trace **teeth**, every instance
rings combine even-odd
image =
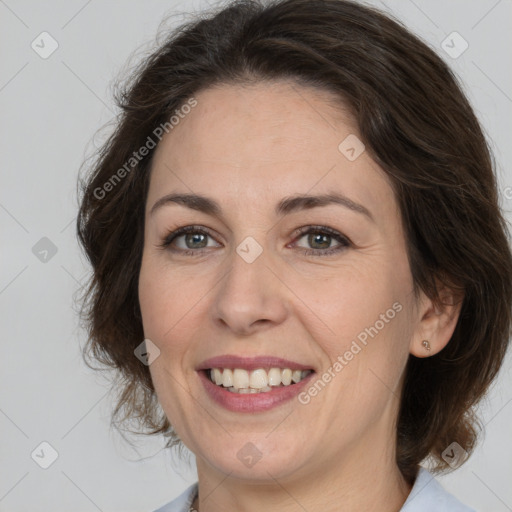
[[[234,387],[239,389],[244,388],[248,388],[249,386],[249,375],[247,371],[243,369],[235,369],[233,372],[233,385]]]
[[[263,369],[258,369],[251,372],[249,381],[249,385],[251,388],[260,389],[267,386],[268,382],[267,372]],[[243,387],[242,385],[237,387]]]
[[[217,385],[222,386],[232,392],[243,394],[250,394],[271,391],[272,387],[282,387],[299,382],[310,374],[312,370],[292,370],[288,368],[283,369],[277,368],[271,368],[268,372],[262,368],[251,371],[250,372],[244,369],[227,369],[213,368],[208,373],[211,381]]]
[[[233,372],[229,369],[227,369],[222,372],[222,386],[225,387],[229,387],[233,386]]]
[[[302,372],[299,370],[294,370],[292,373],[292,377],[291,377],[293,382],[296,383],[300,381],[301,380]]]
[[[224,384],[223,383],[223,379],[222,372],[218,369],[217,368],[212,370],[215,384],[220,385]]]
[[[283,384],[283,385],[287,385],[291,384],[292,376],[292,370],[288,369],[283,369],[281,373],[281,380]]]
[[[281,383],[281,370],[278,368],[272,368],[268,373],[268,384],[271,386],[279,386]]]

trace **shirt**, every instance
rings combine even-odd
[[[416,480],[406,501],[399,512],[476,512],[468,507],[463,504],[441,486],[427,469],[420,467]],[[188,512],[189,508],[197,495],[198,487],[197,482],[190,486],[180,495],[172,501],[164,505],[153,512]]]

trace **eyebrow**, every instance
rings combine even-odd
[[[337,193],[329,193],[318,195],[300,195],[283,198],[275,207],[275,214],[278,216],[283,216],[297,211],[326,206],[332,204],[337,204],[368,217],[371,221],[376,222],[370,211],[362,205],[353,201],[344,195]],[[171,193],[157,200],[150,211],[150,216],[157,210],[165,205],[172,204],[178,204],[206,214],[218,217],[222,217],[222,209],[219,204],[215,200],[202,195],[186,193]]]

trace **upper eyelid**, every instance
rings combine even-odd
[[[170,240],[174,240],[179,237],[186,235],[186,234],[199,232],[207,235],[214,239],[215,239],[211,229],[200,226],[190,225],[188,226],[184,226],[171,231],[164,237],[164,241]]]

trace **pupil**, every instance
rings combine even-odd
[[[320,244],[322,243],[321,239],[324,239],[324,247],[321,248],[327,248],[329,245],[329,241],[325,242],[326,238],[327,239],[331,237],[329,235],[317,234],[312,234],[311,236],[310,234],[310,238],[309,242],[313,245],[319,240]]]
[[[205,238],[205,235],[203,234],[197,233],[195,234],[188,234],[186,237],[186,243],[188,247],[189,245],[189,241],[193,241],[192,242],[193,245],[196,240],[197,242],[197,239],[202,237]],[[203,247],[204,247],[204,245],[200,246]]]

